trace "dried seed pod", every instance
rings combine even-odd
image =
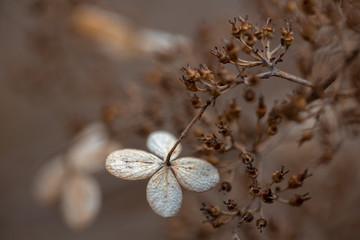
[[[255,101],[253,100],[257,97],[256,96],[255,92],[251,89],[250,88],[248,89],[244,92],[243,98],[244,96],[245,101],[250,102]]]
[[[231,183],[227,181],[223,181],[221,184],[221,187],[219,191],[226,192],[230,192],[232,188],[232,187]]]
[[[287,27],[285,28],[281,28],[281,45],[284,46],[288,47],[292,45],[294,39],[293,34],[290,23],[287,23]]]
[[[271,27],[271,20],[272,22],[271,18],[268,18],[265,27],[263,27],[263,33],[266,38],[270,38],[271,37],[273,32],[274,32],[274,28]]]
[[[254,162],[255,158],[255,157],[252,153],[248,152],[244,152],[240,154],[240,157],[245,165],[248,165]]]
[[[207,205],[204,203],[202,203],[202,207],[200,209],[201,211],[205,211],[203,212],[213,218],[216,217],[218,217],[221,213],[221,211],[219,207],[215,205]]]
[[[260,232],[261,233],[264,228],[265,228],[267,224],[267,220],[264,218],[260,218],[256,220],[256,226],[257,228]]]
[[[230,62],[230,58],[228,54],[227,54],[225,50],[219,50],[216,46],[215,48],[210,50],[210,53],[214,55],[218,58],[221,63],[225,64]]]
[[[289,203],[290,205],[299,207],[300,206],[306,201],[311,199],[311,196],[310,198],[309,193],[306,193],[302,195],[296,194],[295,193],[293,197],[289,199]]]
[[[284,166],[282,166],[280,171],[278,171],[278,170],[273,173],[272,178],[272,179],[274,183],[278,183],[282,182],[285,178],[285,176],[289,171],[289,170],[285,172],[284,171]]]
[[[252,164],[248,164],[250,165],[247,165],[246,172],[248,176],[254,179],[258,176],[258,169],[254,166]]]
[[[241,220],[245,222],[250,222],[254,219],[254,215],[253,211],[249,210],[247,210],[242,214],[242,218]]]
[[[268,189],[263,190],[261,194],[261,198],[263,201],[264,202],[269,204],[273,203],[274,200],[278,198],[277,197],[272,191],[269,187]]]
[[[255,86],[259,83],[260,79],[257,75],[253,74],[249,75],[251,76],[245,78],[245,81],[244,81],[246,85],[251,86]]]
[[[263,118],[266,113],[267,109],[265,104],[264,102],[264,98],[265,97],[261,96],[260,95],[258,105],[256,111],[257,118],[259,119]]]
[[[251,195],[256,196],[260,195],[262,191],[260,186],[259,186],[257,181],[255,181],[255,183],[250,185],[249,191]]]
[[[223,202],[227,207],[228,210],[232,212],[237,211],[238,211],[237,206],[237,204],[235,200],[233,199],[229,199],[228,202],[223,201],[225,202]]]
[[[304,172],[297,175],[292,175],[288,182],[288,188],[297,188],[302,186],[303,185],[303,181],[307,178],[313,175],[308,173],[308,169],[305,169]]]
[[[191,103],[194,108],[200,108],[202,104],[202,100],[195,94],[191,97]]]
[[[192,69],[188,63],[187,66],[188,67],[182,67],[181,70],[185,72],[190,80],[195,81],[195,82],[199,80],[200,80],[200,74],[197,69]]]
[[[197,86],[195,82],[196,81],[194,81],[190,79],[188,79],[184,76],[183,75],[181,79],[180,77],[180,82],[181,80],[184,84],[187,90],[194,92],[198,92],[200,90]]]
[[[240,107],[238,107],[235,100],[233,100],[228,106],[225,111],[224,113],[224,117],[225,117],[227,122],[231,122],[236,119],[240,118],[241,112],[241,111]]]

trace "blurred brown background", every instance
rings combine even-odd
[[[124,99],[123,84],[132,82],[140,85],[145,72],[155,62],[149,58],[135,58],[110,55],[90,39],[76,32],[71,24],[72,11],[82,4],[90,4],[130,19],[137,28],[149,28],[192,37],[201,23],[214,23],[227,34],[229,27],[228,18],[249,15],[251,20],[262,19],[252,2],[237,0],[221,0],[175,1],[155,0],[151,1],[129,0],[0,0],[0,152],[0,239],[139,239],[169,239],[169,222],[155,214],[147,203],[145,193],[147,181],[127,182],[115,178],[104,171],[94,175],[100,184],[103,197],[102,208],[93,225],[81,232],[70,231],[63,222],[58,208],[41,208],[35,203],[31,194],[31,187],[37,171],[54,155],[62,151],[68,144],[79,124],[100,119],[102,108],[114,99]],[[360,217],[358,185],[359,181],[358,141],[347,141],[331,163],[318,168],[299,193],[311,192],[312,199],[299,209],[277,204],[273,207],[265,206],[264,212],[271,218],[275,217],[286,240],[296,235],[298,239],[355,239],[359,231],[357,227]],[[289,133],[289,138],[282,141],[279,147],[267,156],[265,176],[270,176],[273,170],[284,164],[294,173],[310,165],[315,155],[313,151],[316,144],[310,143],[299,149],[296,142],[298,135]],[[272,102],[274,98],[285,96],[293,85],[284,80],[261,82],[260,91],[272,92],[266,101]],[[198,201],[193,201],[195,194],[184,191],[186,195],[179,218],[200,218],[195,220],[199,224],[204,217],[200,214]],[[145,148],[145,139],[129,135],[122,146]],[[294,55],[296,51],[294,46],[284,59],[291,60],[289,64],[282,63],[281,68],[296,74]],[[269,228],[269,235],[253,234],[255,239],[272,239],[274,228]],[[227,234],[223,239],[229,239],[234,225],[224,227]],[[212,201],[222,202],[224,196],[220,195]],[[206,195],[196,194],[197,198],[206,199]],[[216,40],[220,41],[223,36],[219,35]],[[279,85],[287,87],[285,92]],[[276,30],[281,25],[276,22]],[[174,75],[182,76],[180,71]]]
[[[72,134],[69,128],[69,123],[84,120],[88,121],[98,119],[102,105],[119,94],[112,86],[120,86],[125,81],[138,81],[141,72],[149,64],[149,60],[129,60],[109,58],[97,45],[73,31],[69,23],[69,17],[75,6],[81,3],[89,3],[125,16],[132,20],[138,26],[152,28],[191,36],[198,24],[220,19],[227,28],[226,20],[231,16],[248,14],[250,10],[248,2],[245,6],[236,0],[219,1],[213,0],[189,1],[175,1],[105,0],[101,1],[85,0],[21,0],[17,1],[1,0],[0,5],[0,105],[1,112],[0,131],[0,239],[145,239],[166,239],[164,228],[165,220],[154,214],[146,202],[145,193],[146,181],[130,182],[120,181],[103,172],[96,175],[102,188],[103,196],[103,204],[100,213],[93,226],[80,233],[75,233],[67,229],[62,221],[58,208],[40,208],[33,200],[30,189],[36,171],[46,162],[48,158],[66,146]],[[142,141],[138,146],[145,146]]]

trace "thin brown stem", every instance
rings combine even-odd
[[[207,108],[214,100],[215,102],[216,97],[211,98],[213,99],[207,101],[201,108],[199,112],[198,112],[187,126],[172,148],[169,152],[166,158],[165,163],[168,165],[170,165],[170,159],[172,154],[175,150],[182,140],[187,134],[193,125],[200,119]]]

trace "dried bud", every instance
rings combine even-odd
[[[189,80],[196,81],[200,80],[200,75],[198,71],[199,70],[193,69],[191,68],[189,64],[188,63],[187,67],[182,67],[181,70],[184,71],[187,75],[189,79]]]
[[[249,210],[247,210],[243,213],[242,217],[242,221],[246,222],[250,222],[254,219],[254,215],[253,211]]]
[[[279,183],[283,181],[285,177],[285,176],[289,171],[284,172],[284,166],[282,166],[280,171],[278,171],[278,170],[273,173],[272,178],[273,182],[275,183]]]
[[[222,134],[223,138],[224,137],[231,135],[231,130],[230,125],[226,124],[228,123],[220,122],[220,124],[216,124],[216,125],[219,129],[219,133]]]
[[[268,17],[266,25],[263,29],[263,33],[266,38],[272,37],[271,36],[274,31],[274,30],[271,26],[271,19],[269,18]]]
[[[257,39],[253,34],[248,34],[244,37],[246,38],[244,39],[247,45],[252,47],[255,43],[256,43]]]
[[[214,84],[214,72],[208,68],[205,64],[201,64],[200,66],[199,75],[200,73],[200,78],[209,82],[213,84]]]
[[[250,165],[247,165],[246,172],[248,176],[255,179],[258,175],[258,169],[254,166],[252,164],[248,164]]]
[[[260,186],[258,184],[256,180],[255,183],[251,185],[250,186],[249,191],[251,195],[256,196],[260,195],[262,191]]]
[[[261,30],[257,27],[255,27],[254,34],[255,37],[260,40],[261,39],[262,39],[264,35],[262,30]]]
[[[211,49],[210,52],[210,53],[214,55],[218,58],[221,63],[225,64],[230,62],[230,59],[228,55],[225,51],[226,50],[219,50],[216,46],[215,49]]]
[[[238,56],[237,53],[239,50],[239,48],[232,42],[228,42],[226,45],[226,50],[228,54],[231,61],[236,62],[238,60]]]
[[[313,175],[311,174],[309,174],[307,168],[304,172],[297,175],[292,175],[288,182],[288,188],[297,188],[302,186],[304,180],[309,177]]]
[[[193,92],[196,92],[200,90],[197,86],[195,82],[195,81],[188,79],[184,76],[182,76],[182,79],[180,79],[185,85],[186,89]]]
[[[251,33],[251,26],[247,21],[247,17],[244,19],[240,17],[237,19],[239,19],[241,24],[240,25],[240,32],[243,34],[247,34]]]
[[[275,126],[269,126],[267,130],[268,135],[272,136],[276,134],[277,134],[278,130],[278,126],[274,125]]]
[[[201,211],[205,211],[203,212],[211,217],[216,217],[220,215],[221,213],[221,211],[219,207],[215,205],[207,205],[203,203],[202,202],[202,207],[200,209]]]
[[[232,26],[231,30],[231,34],[236,38],[239,38],[241,33],[240,30],[240,29],[236,24],[236,18],[234,18],[234,21],[229,20],[229,22]]]
[[[289,204],[293,206],[301,206],[303,203],[304,202],[311,199],[311,196],[310,198],[309,193],[306,193],[302,195],[297,194],[293,194],[295,195],[290,199],[289,200]]]
[[[266,227],[267,223],[266,219],[264,218],[260,218],[256,220],[256,226],[257,228],[260,232],[260,234],[265,227]]]
[[[225,111],[224,116],[226,120],[226,121],[230,122],[236,119],[240,118],[241,111],[240,107],[238,107],[235,100],[233,100],[229,105]]]
[[[214,134],[210,137],[211,136],[206,136],[202,135],[202,137],[198,138],[198,141],[204,143],[208,148],[212,148],[214,151],[219,152],[221,153],[225,151],[225,148],[223,142],[219,139],[217,138],[215,134]]]
[[[290,23],[287,23],[287,27],[285,28],[281,28],[281,45],[284,46],[288,47],[292,45],[294,39],[293,34]]]
[[[265,97],[261,96],[259,98],[258,106],[256,110],[257,118],[259,119],[263,118],[266,113],[267,109],[265,104],[264,102],[264,98]]]
[[[202,102],[200,98],[195,94],[191,97],[191,102],[193,107],[196,108],[200,108],[202,104]]]
[[[225,202],[224,203],[227,207],[228,210],[232,212],[234,211],[238,211],[237,206],[237,204],[235,200],[231,199],[229,199],[228,202],[223,201]]]
[[[253,74],[249,75],[251,76],[245,78],[245,81],[244,81],[246,85],[251,86],[255,86],[259,83],[260,79],[257,75]]]
[[[254,162],[255,158],[254,155],[248,152],[244,152],[240,154],[240,157],[245,165],[248,165]]]
[[[251,89],[250,88],[248,89],[244,92],[244,97],[245,101],[250,102],[254,101],[254,100],[256,96],[255,92]]]
[[[277,196],[272,191],[269,187],[268,189],[262,191],[261,196],[261,197],[263,201],[264,202],[269,204],[273,203],[273,201],[277,199]]]
[[[219,191],[226,192],[230,192],[232,188],[231,183],[227,181],[223,181],[221,184],[221,187]]]

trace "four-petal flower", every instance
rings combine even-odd
[[[189,190],[199,192],[204,192],[214,187],[219,181],[219,175],[217,169],[205,160],[191,157],[180,158],[176,159],[181,151],[181,145],[177,146],[173,153],[169,164],[166,164],[165,160],[172,147],[174,146],[176,139],[171,133],[161,131],[151,133],[147,141],[147,146],[155,155],[144,151],[132,149],[124,149],[113,152],[106,158],[106,169],[113,175],[119,178],[127,180],[136,180],[145,179],[151,177],[147,186],[147,200],[154,211],[158,214],[164,217],[169,217],[173,216],[179,211],[182,201],[182,191],[180,185]]]

